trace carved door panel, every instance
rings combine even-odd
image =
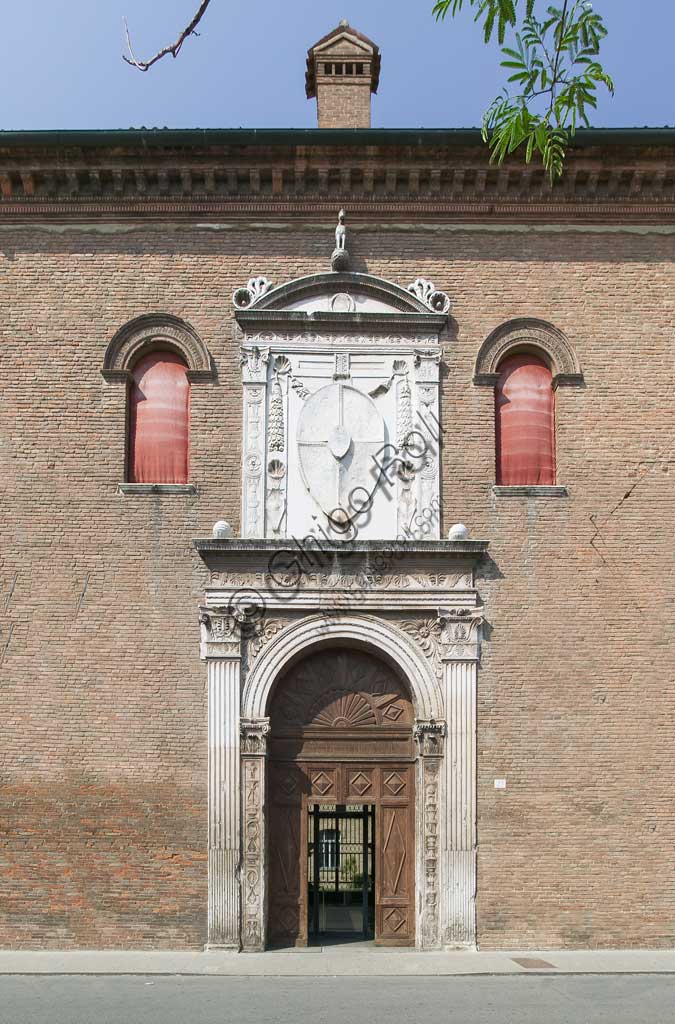
[[[269,942],[273,944],[294,945],[307,945],[306,889],[303,872],[307,839],[302,810],[302,794],[304,786],[304,774],[293,765],[281,765],[270,762],[269,844]]]
[[[406,946],[414,943],[415,929],[415,902],[414,879],[415,846],[414,807],[412,788],[412,771],[410,766],[386,766],[381,769],[381,800],[376,813],[376,853],[377,859],[376,882],[376,941],[377,945]]]
[[[269,942],[304,946],[308,938],[309,857],[307,829],[309,805],[343,807],[368,805],[374,807],[375,939],[381,945],[412,945],[415,939],[414,886],[414,833],[413,708],[405,686],[393,669],[366,652],[339,648],[318,650],[292,666],[277,684],[270,705],[269,818]],[[336,876],[336,893],[344,880]]]

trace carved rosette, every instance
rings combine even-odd
[[[420,649],[426,658],[432,662],[435,673],[441,678],[443,670],[443,662],[453,660],[480,660],[480,628],[484,620],[480,610],[476,608],[458,608],[434,618],[423,618],[412,620],[405,620],[399,623],[400,627]]]

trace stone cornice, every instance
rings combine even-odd
[[[359,133],[348,133],[343,145],[325,143],[322,133],[296,133],[303,143],[294,142],[290,132],[288,144],[263,144],[261,134],[249,133],[252,143],[208,144],[208,136],[198,135],[192,144],[175,145],[156,137],[152,146],[132,145],[121,132],[120,145],[38,144],[32,135],[0,139],[0,220],[170,219],[239,221],[286,216],[312,221],[334,217],[336,202],[349,205],[350,223],[408,219],[415,222],[459,220],[598,221],[675,221],[675,144],[576,145],[570,152],[565,177],[552,187],[542,169],[512,159],[501,168],[490,166],[486,147],[450,143],[448,133],[419,133],[418,145],[400,144],[401,132],[376,132],[377,145],[355,144]]]
[[[353,556],[372,554],[393,550],[402,558],[424,555],[430,556],[461,555],[481,556],[488,550],[489,542],[485,540],[461,540],[399,541],[392,539],[356,541],[341,543],[333,543],[320,539],[307,546],[307,550],[314,555],[319,551],[326,556],[336,556],[347,559]],[[304,551],[292,537],[285,540],[273,539],[249,539],[229,538],[225,539],[195,538],[192,544],[200,554],[217,553],[228,555],[254,553],[272,555],[281,548],[297,549],[298,553]]]

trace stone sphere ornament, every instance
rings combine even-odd
[[[453,541],[464,540],[469,537],[469,530],[463,523],[459,522],[451,526],[448,533],[448,540]]]
[[[233,530],[230,524],[225,520],[218,520],[213,527],[212,532],[214,539],[225,539],[233,537]]]

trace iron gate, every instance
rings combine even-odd
[[[308,930],[310,938],[316,940],[327,934],[349,934],[370,938],[374,937],[374,873],[375,807],[371,806],[308,804],[308,869],[307,874],[308,896]]]

